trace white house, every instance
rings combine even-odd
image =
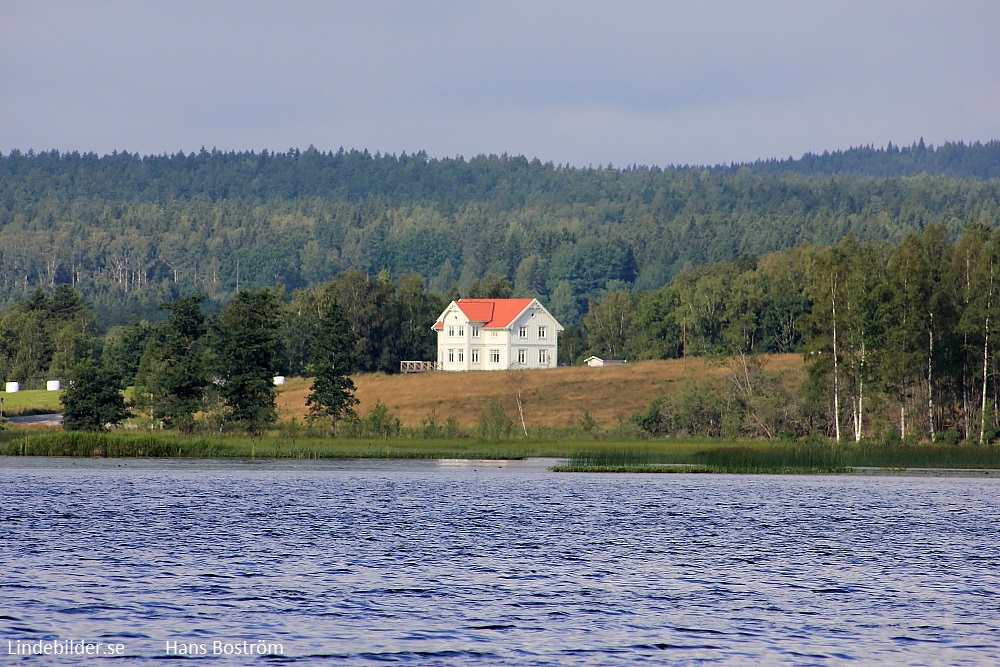
[[[438,337],[438,368],[446,371],[518,369],[523,368],[548,368],[557,366],[557,336],[564,329],[555,319],[535,298],[515,299],[460,299],[451,303],[432,326]]]

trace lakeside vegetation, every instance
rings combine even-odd
[[[415,437],[369,438],[324,438],[312,436],[273,435],[259,438],[237,437],[193,437],[172,433],[121,432],[107,433],[24,430],[0,431],[0,456],[58,456],[124,458],[133,457],[215,459],[439,459],[512,460],[541,457],[569,460],[553,469],[562,472],[653,473],[727,473],[750,474],[781,473],[810,474],[846,473],[856,468],[901,469],[916,468],[1000,470],[1000,447],[914,445],[910,446],[853,445],[836,446],[823,442],[764,443],[758,442],[727,443],[699,440],[596,443],[582,439],[538,440],[423,439]]]

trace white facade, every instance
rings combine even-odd
[[[492,370],[549,368],[557,366],[557,336],[564,329],[536,299],[461,299],[450,304],[434,324],[438,339],[437,368],[447,371]]]

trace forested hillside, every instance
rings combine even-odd
[[[885,177],[918,175],[922,173],[935,174],[947,174],[961,178],[968,177],[985,179],[1000,178],[1000,141],[995,140],[982,144],[947,143],[935,149],[925,145],[922,139],[909,147],[896,146],[890,143],[884,148],[869,146],[853,148],[843,151],[825,152],[819,155],[808,153],[799,159],[790,158],[783,160],[763,160],[743,165],[732,165],[730,171],[744,167],[776,173],[796,173],[808,175],[822,175],[847,174]]]
[[[612,289],[589,301],[578,325],[569,325],[559,340],[559,363],[578,363],[589,354],[624,356],[631,360],[700,357],[729,368],[724,378],[695,377],[685,393],[662,396],[628,422],[651,435],[697,434],[711,437],[824,435],[843,440],[916,438],[992,442],[1000,435],[1000,230],[972,224],[951,240],[943,223],[907,235],[900,243],[859,242],[850,235],[834,246],[794,248],[686,269],[657,290]],[[167,322],[133,321],[100,334],[84,299],[69,285],[41,288],[0,314],[0,375],[37,389],[48,379],[77,379],[98,360],[105,376],[135,386],[135,404],[164,424],[213,429],[240,425],[258,432],[275,419],[274,409],[248,412],[229,390],[256,383],[265,397],[273,397],[269,381],[274,374],[314,377],[326,371],[397,373],[401,359],[435,359],[435,340],[429,326],[450,296],[427,291],[423,278],[411,272],[393,281],[386,270],[373,277],[351,269],[322,284],[285,293],[277,289],[241,290],[215,318],[201,312],[202,295],[183,296],[163,304]],[[807,372],[794,395],[766,366],[766,353],[802,353]],[[471,294],[501,296],[511,293],[506,277],[480,279],[470,286]]]
[[[205,292],[207,312],[215,312],[238,290],[283,285],[288,291],[320,284],[349,269],[373,276],[385,270],[393,282],[409,272],[421,276],[430,294],[465,294],[483,276],[504,276],[518,296],[540,296],[558,318],[572,325],[606,292],[657,290],[679,273],[702,265],[804,245],[833,245],[850,233],[859,241],[899,242],[909,233],[940,223],[950,239],[972,223],[992,228],[1000,218],[1000,143],[927,147],[921,143],[908,148],[860,149],[793,160],[714,168],[569,168],[511,156],[435,159],[424,154],[382,155],[356,151],[217,152],[155,156],[16,152],[0,158],[0,304],[11,305],[43,287],[71,285],[86,299],[101,327],[125,323],[131,315],[162,320],[159,304],[185,294]]]

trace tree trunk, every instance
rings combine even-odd
[[[983,357],[982,395],[979,442],[980,446],[984,444],[987,400],[988,360],[989,326],[989,316],[987,316],[985,322],[984,348]]]
[[[841,440],[840,421],[839,387],[838,362],[837,331],[836,298],[836,277],[834,279],[831,289],[832,319],[832,343],[833,365],[834,403],[835,431],[835,439],[838,444]]]
[[[928,328],[928,346],[927,369],[928,410],[928,419],[931,443],[933,443],[935,438],[934,409],[933,394],[933,365],[932,365],[934,341],[933,330],[933,313],[930,314],[931,327]]]
[[[864,378],[866,355],[866,349],[863,334],[862,336],[860,355],[860,362],[858,376],[858,390],[855,405],[855,431],[854,435],[856,444],[860,442],[863,431],[863,406]]]
[[[990,313],[992,306],[992,297],[994,274],[992,262],[990,268],[990,278],[984,327],[983,377],[982,386],[982,396],[979,443],[980,445],[984,445],[987,400],[988,380],[988,358],[990,326]]]

